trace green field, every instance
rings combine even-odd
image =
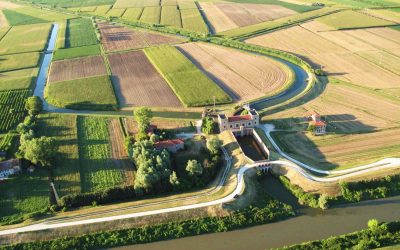
[[[104,5],[102,6],[98,6],[95,11],[94,14],[98,15],[103,16],[107,13],[112,6],[110,5]]]
[[[91,20],[89,19],[84,18],[80,18],[78,19],[70,19],[67,21],[66,40],[66,48],[76,47],[90,45],[98,44],[98,42],[96,34]]]
[[[13,90],[30,89],[34,83],[35,83],[37,74],[38,74],[39,68],[30,68],[28,69],[18,70],[16,71],[4,72],[0,74],[0,91]]]
[[[58,12],[42,9],[31,7],[24,7],[20,8],[14,9],[14,11],[19,12],[18,13],[34,17],[37,17],[46,21],[49,22],[64,20],[74,17],[73,15],[70,15]]]
[[[106,17],[120,17],[124,14],[125,10],[126,9],[113,9],[109,10],[106,14]]]
[[[274,0],[228,0],[229,2],[244,3],[249,3],[264,4],[279,5],[295,11],[300,13],[309,11],[314,10],[320,8],[318,7],[307,5],[302,5],[290,3],[284,1]]]
[[[80,193],[81,189],[80,167],[78,147],[77,122],[77,118],[76,115],[48,114],[42,114],[38,117],[37,126],[37,134],[40,136],[45,136],[52,137],[56,140],[58,147],[58,155],[55,163],[54,174],[55,186],[60,196],[73,193]]]
[[[122,19],[124,19],[128,21],[135,21],[139,20],[141,15],[143,11],[143,8],[130,8],[126,10],[122,17]]]
[[[67,27],[67,19],[66,21],[62,21],[58,22],[59,27],[58,30],[56,45],[55,47],[56,49],[65,48],[66,33]]]
[[[98,110],[112,110],[116,108],[117,102],[109,76],[96,76],[98,77],[84,78],[75,80],[53,83],[47,86],[45,90],[45,96],[48,102],[58,107],[64,108]]]
[[[14,26],[6,35],[0,42],[0,54],[8,54],[28,52],[38,51],[42,51],[45,49],[52,25],[50,24],[33,24],[35,25]]]
[[[179,8],[181,11],[185,9],[197,9],[197,5],[196,5],[195,1],[178,1],[178,4]]]
[[[49,204],[49,192],[48,171],[42,168],[38,168],[32,173],[23,173],[14,178],[7,179],[1,183],[2,194],[0,197],[0,224],[4,223],[21,221],[27,218],[28,214],[41,211],[46,210]]]
[[[324,23],[328,25],[337,29],[363,28],[368,27],[376,27],[392,25],[395,23],[367,15],[354,11],[350,10],[348,11],[344,11],[340,12],[330,15],[319,18],[317,21]]]
[[[76,47],[73,48],[61,49],[55,51],[53,57],[53,61],[68,59],[71,59],[81,57],[96,55],[100,55],[101,53],[100,45],[96,44],[97,45],[92,45]]]
[[[40,4],[45,4],[45,5],[61,7],[68,8],[77,7],[90,6],[101,5],[112,4],[116,1],[114,0],[84,0],[86,1],[78,0],[30,0],[26,2],[28,2]]]
[[[31,95],[31,90],[19,90],[17,91],[6,91],[0,92],[0,133],[5,132],[15,127],[21,120],[25,114],[25,108],[24,106],[26,98]]]
[[[86,192],[95,191],[123,184],[123,170],[117,167],[111,158],[111,148],[109,138],[108,126],[109,120],[105,118],[97,117],[85,117],[79,116],[77,121],[80,162],[81,166],[81,182],[82,192]]]
[[[10,29],[10,27],[1,27],[0,30],[0,40],[5,36]]]
[[[305,21],[314,19],[321,16],[336,12],[336,9],[328,8],[323,8],[312,11],[278,19],[271,21],[264,22],[253,25],[243,27],[226,31],[219,33],[224,36],[234,38],[242,38],[262,33],[283,27],[297,23],[303,22]]]
[[[213,102],[213,96],[214,96],[217,104],[229,103],[233,100],[217,85],[205,75],[188,59],[174,47],[170,46],[159,46],[161,47],[146,48],[144,51],[152,63],[165,78],[175,93],[184,105],[189,107],[194,106],[198,106],[211,105]]]
[[[157,7],[145,7],[140,18],[141,23],[142,22],[153,23],[158,24],[160,21],[161,11],[161,7],[159,6],[155,6]]]
[[[47,22],[46,20],[36,17],[20,13],[16,11],[8,9],[1,10],[4,14],[10,26],[13,26],[31,24],[42,23]]]
[[[41,54],[36,52],[35,52],[30,53],[15,54],[9,55],[0,55],[0,72],[15,70],[27,68],[32,68],[38,66],[40,60]]]
[[[178,6],[163,6],[161,11],[161,15],[160,24],[165,25],[172,26],[180,28],[182,27],[181,17],[180,12],[177,7]]]
[[[197,8],[195,9],[180,9],[182,21],[182,25],[184,29],[207,33],[209,32],[208,28],[201,15],[201,14]]]

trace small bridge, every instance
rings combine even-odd
[[[250,166],[257,169],[261,170],[263,172],[270,172],[271,168],[272,170],[272,165],[270,161],[268,160],[262,160],[264,161],[259,161],[255,162],[252,164]]]

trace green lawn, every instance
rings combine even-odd
[[[21,121],[25,114],[25,108],[24,106],[26,98],[31,95],[31,90],[19,90],[17,91],[4,91],[0,92],[0,133],[5,132],[13,128]]]
[[[38,136],[46,136],[55,138],[56,141],[59,148],[58,155],[55,163],[54,174],[55,186],[60,196],[73,193],[80,193],[81,188],[80,165],[78,147],[77,122],[77,115],[47,114],[42,114],[38,117],[37,126],[37,132]]]
[[[61,49],[55,51],[53,57],[53,61],[76,58],[88,56],[100,55],[101,53],[100,45],[97,44],[93,45],[83,46],[71,48]]]
[[[52,25],[50,24],[36,24],[32,25],[15,26],[11,28],[11,29],[0,42],[0,54],[8,54],[28,52],[38,51],[42,51],[45,49],[51,29]]]
[[[109,139],[108,125],[109,121],[107,118],[95,117],[85,117],[79,116],[77,121],[78,129],[79,152],[81,168],[81,182],[82,192],[86,192],[95,191],[123,184],[124,180],[123,170],[117,167],[111,158],[111,147]]]
[[[7,55],[0,55],[0,72],[15,70],[27,68],[32,68],[38,66],[40,60],[41,54],[36,52],[31,52],[33,53],[26,53]]]
[[[109,76],[96,76],[98,77],[84,78],[75,80],[53,83],[47,86],[45,90],[45,97],[48,102],[58,107],[76,109],[101,110],[112,110],[116,108],[117,102]]]
[[[67,21],[66,40],[66,48],[76,47],[90,45],[98,44],[98,42],[96,34],[91,20],[89,19],[83,18],[79,18],[77,19],[71,19]]]
[[[10,26],[24,25],[29,24],[34,24],[47,22],[46,20],[36,17],[20,13],[16,11],[8,9],[1,10],[4,14]]]
[[[0,224],[23,221],[28,218],[29,214],[46,210],[49,204],[49,198],[50,190],[49,192],[48,172],[44,169],[38,168],[32,173],[23,173],[14,178],[9,179],[0,183],[1,190],[0,201]]]
[[[354,11],[350,10],[348,11],[344,11],[340,12],[330,15],[319,18],[317,21],[324,23],[328,25],[337,29],[361,28],[370,27],[375,27],[392,25],[395,23],[367,15]]]
[[[188,59],[174,47],[170,46],[161,46],[159,47],[146,48],[144,51],[152,63],[164,77],[180,100],[188,107],[209,105],[213,104],[213,97],[215,97],[216,104],[229,103],[233,100],[216,84],[204,74]]]
[[[27,69],[19,70],[16,71],[4,72],[0,74],[0,91],[11,90],[13,90],[30,89],[34,83],[35,83],[37,74],[38,74],[39,68],[31,68]]]

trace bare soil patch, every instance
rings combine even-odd
[[[225,3],[220,3],[215,5],[229,18],[237,25],[240,27],[255,24],[260,22],[260,20],[258,19],[245,9],[240,6],[239,4]]]
[[[217,82],[226,92],[230,94],[232,98],[238,101],[253,99],[259,97],[277,90],[281,87],[291,78],[289,69],[284,65],[269,58],[242,52],[218,46],[211,45],[203,43],[191,43],[178,46],[180,50],[186,55],[201,69],[211,78]]]
[[[117,166],[124,170],[125,185],[134,185],[135,174],[133,162],[130,160],[127,152],[124,145],[124,136],[121,130],[121,126],[118,119],[111,119],[108,129],[109,130],[111,146],[112,159]]]
[[[170,36],[162,35],[154,33],[135,30],[129,29],[125,27],[108,24],[104,23],[100,23],[99,27],[102,37],[102,42],[107,52],[126,50],[133,49],[143,48],[152,45],[178,43],[182,41],[177,38]]]
[[[121,105],[130,106],[145,106],[168,107],[178,107],[182,105],[166,81],[162,78],[154,67],[149,61],[143,51],[135,51],[133,52],[112,54],[108,56],[112,73],[113,82]]]
[[[58,61],[52,63],[51,68],[49,79],[49,83],[53,83],[55,82],[72,80],[77,79],[103,75],[107,75],[107,71],[102,56],[90,56],[92,57],[87,57],[75,59]]]

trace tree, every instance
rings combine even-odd
[[[189,160],[187,164],[186,171],[188,172],[189,176],[198,176],[202,174],[203,172],[203,168],[201,164],[196,161],[198,160]]]
[[[376,232],[379,226],[379,223],[377,219],[370,219],[368,222],[368,227],[373,233]]]
[[[207,145],[207,148],[213,155],[218,154],[219,151],[222,145],[222,144],[221,140],[220,140],[216,138],[212,138],[212,139],[207,140],[206,147]]]
[[[169,182],[174,188],[175,190],[180,184],[180,183],[175,171],[173,171],[169,178]]]
[[[33,96],[28,98],[25,104],[25,109],[28,110],[29,114],[32,115],[36,115],[40,113],[43,109],[43,101],[37,96]]]
[[[152,134],[150,137],[150,141],[153,143],[155,143],[159,141],[159,136],[155,134]]]
[[[138,107],[134,112],[134,117],[137,123],[138,123],[139,131],[140,132],[145,133],[149,126],[152,118],[153,116],[152,110],[146,107]]]
[[[51,138],[42,136],[42,137],[24,141],[24,145],[21,145],[23,150],[23,157],[28,160],[35,164],[39,164],[44,167],[48,167],[52,165],[52,161],[55,157],[57,153],[58,149],[54,138]]]
[[[322,194],[319,198],[318,200],[318,204],[321,209],[325,210],[329,208],[328,199],[329,198],[326,194]]]
[[[204,117],[202,123],[202,132],[208,135],[209,134],[211,134],[215,132],[215,124],[213,118],[209,117]]]

